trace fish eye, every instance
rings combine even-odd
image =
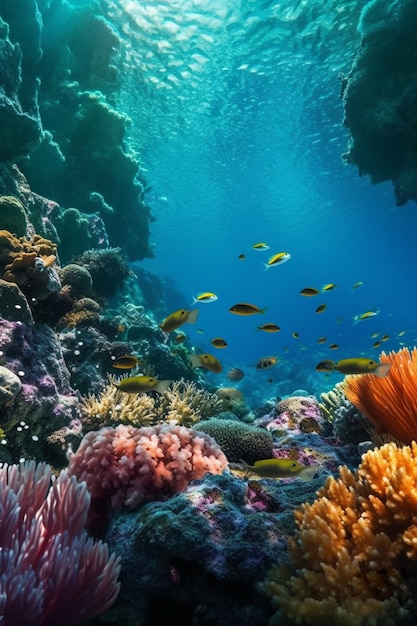
[[[297,468],[297,463],[295,462],[294,461],[291,465],[291,467],[295,468],[296,466]]]

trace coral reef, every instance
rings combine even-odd
[[[273,442],[271,434],[264,429],[257,428],[240,422],[227,419],[217,418],[213,418],[199,422],[197,428],[201,431],[207,433],[216,440],[230,462],[237,462],[243,460],[250,464],[258,460],[272,457],[273,453]]]
[[[260,584],[270,566],[286,554],[286,535],[293,527],[292,508],[313,497],[318,483],[284,483],[272,480],[247,482],[226,471],[219,475],[209,475],[191,484],[182,492],[163,502],[146,503],[134,512],[124,511],[113,517],[105,539],[121,557],[121,592],[117,602],[108,613],[108,619],[128,626],[155,623],[162,607],[163,615],[180,615],[181,622],[198,626],[229,626],[234,623],[243,626],[266,626],[273,610]]]
[[[79,483],[65,473],[56,478],[45,463],[36,465],[33,461],[10,466],[4,465],[0,470],[0,497],[2,516],[0,531],[1,560],[0,565],[0,612],[4,626],[26,626],[33,623],[39,626],[70,625],[90,618],[104,611],[115,602],[121,585],[117,582],[120,570],[119,558],[110,553],[106,544],[88,539],[83,531],[88,512],[90,498],[85,484]]]
[[[340,381],[333,389],[320,395],[320,399],[319,406],[321,411],[331,425],[334,434],[339,441],[354,444],[359,444],[371,438],[374,439],[376,434],[373,426],[369,419],[354,406],[346,397],[343,392],[343,386]]]
[[[87,268],[75,263],[71,263],[63,267],[59,272],[61,283],[64,288],[66,285],[74,296],[87,296],[90,294],[93,284],[93,280],[91,274]]]
[[[363,626],[373,623],[396,626],[403,623],[410,624],[415,610],[417,570],[417,532],[415,522],[417,511],[417,445],[414,441],[411,447],[398,447],[393,442],[365,454],[357,471],[353,473],[345,466],[339,468],[339,478],[329,477],[312,504],[304,504],[294,512],[298,531],[289,541],[291,568],[281,565],[271,571],[266,584],[266,589],[278,611],[270,624],[279,624],[289,617],[299,624],[319,625],[332,624],[339,626]]]
[[[58,275],[54,267],[57,251],[56,244],[35,234],[30,240],[24,237],[17,238],[7,230],[0,230],[0,271],[2,279],[17,284],[28,300],[29,305],[33,308],[37,301],[45,299],[52,294],[60,290],[61,286]]]
[[[129,275],[130,271],[126,262],[122,257],[120,248],[105,248],[103,249],[91,249],[74,258],[73,262],[83,267],[90,273],[93,283],[93,297],[103,298],[108,299],[115,295],[117,291],[122,288],[126,279]]]
[[[413,29],[417,19],[417,6],[411,2],[396,2],[395,6],[382,0],[374,0],[368,3],[362,14],[359,26],[361,45],[350,72],[342,80],[342,91],[344,106],[344,123],[349,129],[351,135],[345,160],[358,167],[360,174],[369,174],[373,183],[389,180],[393,182],[397,204],[402,206],[410,199],[417,201],[417,161],[415,156],[417,147],[416,115],[417,105],[417,47]]]
[[[19,377],[13,372],[4,366],[0,366],[0,405],[8,405],[12,403],[17,395],[21,389],[21,381]]]
[[[30,325],[33,323],[32,313],[27,300],[23,293],[16,284],[0,279],[0,318],[1,318],[11,321],[20,321]]]
[[[17,237],[23,237],[28,235],[28,215],[25,208],[18,198],[11,196],[0,196],[0,223],[3,229],[7,230]]]
[[[115,426],[120,423],[136,426],[144,426],[153,425],[160,422],[174,422],[183,426],[195,426],[200,420],[217,414],[222,407],[216,395],[199,388],[194,383],[181,379],[174,382],[164,393],[155,395],[146,394],[127,394],[120,391],[111,383],[97,396],[91,394],[83,398],[82,411],[82,421],[85,430],[96,429],[106,426]]]
[[[71,454],[68,473],[86,482],[92,497],[92,521],[96,510],[103,512],[109,506],[117,510],[125,506],[133,510],[146,500],[162,499],[184,489],[190,481],[201,477],[208,472],[216,474],[222,472],[227,466],[227,460],[222,451],[211,437],[195,430],[173,424],[164,424],[151,427],[135,428],[131,426],[120,425],[115,428],[106,428],[88,433],[83,439],[77,451]]]
[[[70,376],[65,364],[57,337],[49,327],[39,324],[28,326],[20,322],[11,322],[0,318],[0,343],[4,365],[20,378],[21,390],[11,406],[0,406],[1,425],[7,436],[7,447],[16,461],[23,457],[41,460],[49,459],[56,467],[63,467],[65,457],[61,449],[56,449],[47,443],[47,436],[57,429],[69,424],[74,419],[78,417],[80,401],[76,393],[71,387],[69,382]]]
[[[242,420],[253,419],[252,415],[249,408],[246,404],[245,398],[242,392],[236,387],[220,387],[215,392],[221,401],[222,411],[229,411],[233,413]]]
[[[417,439],[417,347],[410,352],[408,348],[402,348],[397,352],[381,353],[380,358],[381,363],[391,363],[391,367],[387,376],[380,378],[369,374],[357,376],[346,376],[342,383],[342,390],[350,402],[369,418],[378,433],[386,432],[392,435],[398,440],[408,444]]]

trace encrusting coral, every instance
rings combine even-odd
[[[270,624],[278,624],[289,617],[299,624],[318,626],[390,626],[407,623],[415,609],[417,572],[417,445],[414,441],[411,446],[398,447],[395,443],[389,443],[364,455],[357,471],[353,473],[345,465],[339,468],[340,478],[329,477],[323,488],[318,491],[318,498],[311,504],[306,503],[294,512],[298,529],[288,542],[293,567],[278,566],[269,573],[265,587],[278,611]]]
[[[402,348],[397,352],[381,353],[380,358],[381,363],[391,363],[390,372],[384,377],[380,378],[370,374],[365,374],[357,376],[346,376],[342,383],[342,389],[348,400],[370,419],[376,429],[377,433],[387,432],[401,442],[408,444],[417,439],[417,347],[410,352],[407,348]]]
[[[186,426],[194,425],[202,419],[218,413],[221,409],[221,402],[216,395],[199,388],[192,382],[186,381],[182,379],[173,383],[165,392],[154,397],[148,394],[129,394],[119,391],[111,382],[99,396],[91,395],[83,398],[82,421],[86,430],[97,429],[103,426],[114,426],[121,423],[137,426],[153,425],[159,422],[174,422]]]

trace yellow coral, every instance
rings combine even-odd
[[[204,417],[212,416],[221,409],[221,403],[217,396],[199,388],[192,382],[181,380],[175,382],[164,393],[154,396],[147,394],[126,394],[116,388],[113,384],[109,384],[99,396],[89,396],[83,399],[83,422],[87,428],[98,428],[123,423],[138,426],[152,425],[161,422],[174,422],[187,426],[193,425]]]
[[[357,472],[353,473],[346,467],[340,467],[340,478],[330,477],[312,504],[303,504],[295,513],[297,532],[288,542],[293,568],[276,567],[269,574],[266,584],[266,589],[278,610],[270,624],[278,624],[287,616],[299,624],[345,626],[393,625],[410,616],[416,607],[402,571],[417,570],[417,445],[414,441],[411,446],[399,447],[393,443],[388,443],[381,448],[367,452],[363,457]]]
[[[370,419],[378,433],[387,432],[404,443],[408,444],[417,438],[417,347],[410,352],[407,348],[402,348],[397,352],[381,353],[380,358],[381,363],[391,363],[391,368],[387,376],[382,378],[369,374],[357,376],[346,376],[341,387],[348,400]]]

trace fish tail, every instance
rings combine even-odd
[[[159,381],[157,384],[153,389],[155,391],[162,394],[167,390],[172,382],[172,380],[161,380],[163,381]]]
[[[266,263],[264,263],[265,269],[262,271],[266,271],[271,267]]]
[[[243,465],[243,469],[248,472],[252,472],[253,471],[253,467],[245,461],[242,459],[240,459],[240,463]]]
[[[261,308],[260,311],[261,314],[265,314],[265,313],[267,309],[267,307],[263,307],[265,308]]]

